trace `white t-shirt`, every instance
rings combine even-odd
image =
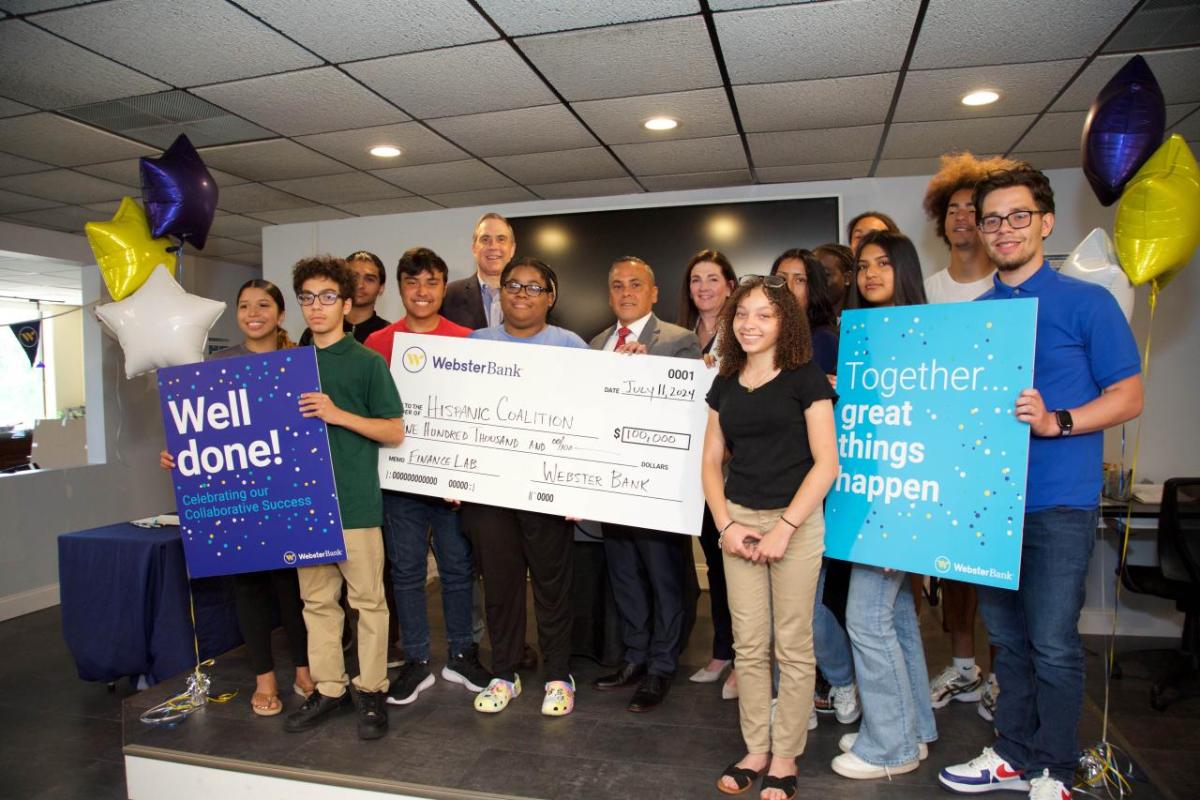
[[[993,277],[994,272],[979,280],[967,283],[961,283],[954,280],[946,267],[925,279],[924,286],[928,302],[932,304],[939,303],[970,302],[974,300],[992,287],[994,283]]]

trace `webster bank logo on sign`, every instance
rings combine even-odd
[[[404,369],[410,373],[417,373],[423,370],[428,360],[426,354],[422,348],[415,346],[407,348],[403,353],[402,362]]]

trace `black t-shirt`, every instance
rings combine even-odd
[[[343,331],[350,334],[361,344],[372,334],[386,327],[391,323],[380,317],[376,312],[371,317],[361,323],[355,325],[343,318]],[[302,332],[299,342],[299,346],[308,346],[312,344],[312,331],[307,328]]]
[[[837,397],[820,366],[811,361],[794,370],[783,370],[775,378],[751,392],[739,383],[737,376],[716,378],[706,398],[709,406],[718,412],[722,431],[731,456],[725,487],[727,500],[755,510],[787,507],[813,464],[804,413],[813,402],[827,399],[836,403]]]

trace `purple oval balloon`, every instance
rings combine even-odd
[[[217,205],[218,186],[186,135],[181,134],[159,159],[142,157],[140,163],[143,202],[153,237],[171,236],[188,242],[198,249],[203,249]]]
[[[1136,55],[1118,71],[1093,101],[1083,128],[1081,144],[1083,170],[1097,197],[1104,206],[1110,206],[1119,199],[1125,185],[1162,143],[1165,127],[1165,102],[1159,85],[1144,58]]]

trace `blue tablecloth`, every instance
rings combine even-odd
[[[82,679],[109,682],[125,676],[143,676],[153,684],[192,668],[196,661],[188,597],[188,578],[178,527],[149,529],[123,523],[59,536],[59,570],[63,633]],[[232,578],[226,576],[191,580],[201,660],[217,656],[241,644],[234,606]]]

